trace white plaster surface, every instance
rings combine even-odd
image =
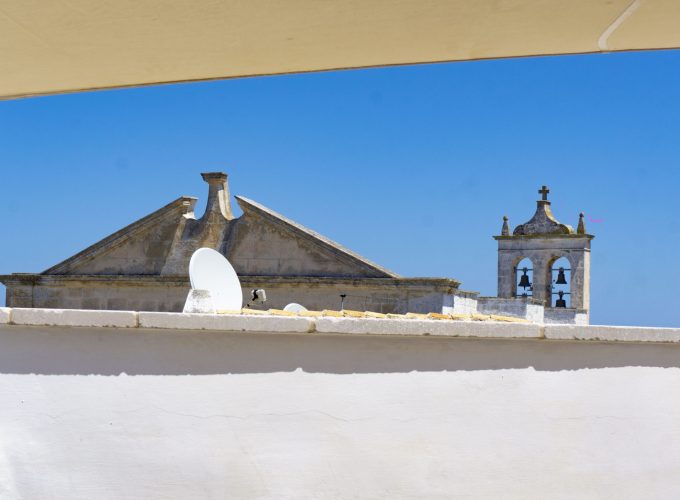
[[[522,323],[505,323],[495,322],[426,320],[406,319],[370,319],[319,317],[316,320],[316,332],[323,333],[364,334],[387,335],[423,335],[461,337],[476,337],[499,338],[513,337],[524,338],[540,338],[542,334],[542,329],[540,325]]]
[[[263,315],[240,315],[226,314],[220,315],[202,314],[166,313],[152,312],[139,312],[139,326],[143,328],[210,330],[256,332],[291,332],[304,333],[314,331],[314,322],[312,318],[304,317],[294,317]]]
[[[45,309],[0,308],[0,324],[32,326],[153,328],[168,330],[212,330],[217,331],[339,334],[408,336],[503,338],[529,338],[574,341],[579,340],[595,340],[613,342],[680,342],[680,328],[572,325],[554,324],[511,323],[491,321],[429,320],[393,318],[381,319],[324,316],[316,317],[301,317],[266,314],[199,314],[116,311]]]
[[[653,342],[680,342],[680,328],[658,328],[593,325],[585,327],[577,325],[545,325],[545,336],[547,339],[560,340],[595,340]]]
[[[461,295],[455,295],[453,306],[450,311],[443,309],[443,313],[463,313],[461,314],[470,313],[477,313],[477,301],[476,297],[468,297]]]
[[[13,324],[20,325],[70,326],[120,327],[137,327],[137,313],[130,311],[105,311],[83,310],[57,309],[17,308],[13,308],[11,314],[11,320]]]
[[[671,499],[680,498],[680,371],[680,344],[623,342],[550,342],[532,339],[472,339],[468,338],[230,333],[140,329],[0,326],[0,499],[251,499],[425,498],[556,499]]]
[[[588,313],[572,309],[566,309],[551,307],[549,308],[545,308],[543,322],[546,324],[557,324],[564,325],[568,324],[579,325],[589,325],[589,318]]]

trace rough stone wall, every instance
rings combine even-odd
[[[6,303],[7,307],[33,307],[33,286],[29,284],[27,285],[14,284],[6,286]]]
[[[32,290],[32,298],[29,305],[28,299],[23,305],[12,301],[9,307],[61,308],[70,309],[163,311],[182,311],[190,286],[186,285],[182,286],[160,283],[156,285],[141,285],[98,282],[85,284],[77,282],[43,285],[35,285]]]
[[[244,278],[242,282],[245,307],[253,288],[265,288],[268,301],[263,305],[253,305],[257,309],[281,309],[291,302],[297,302],[312,310],[341,309],[341,292],[347,295],[344,301],[344,309],[365,310],[386,313],[398,313],[415,312],[419,313],[442,312],[444,304],[452,294],[448,290],[436,291],[435,287],[377,283],[373,285],[360,280],[329,284],[310,282],[289,283],[259,278]],[[7,287],[13,292],[6,302],[9,307],[25,307],[73,309],[163,311],[181,312],[190,289],[188,281],[138,281],[132,280],[125,282],[111,280],[85,281],[65,279],[42,284]]]

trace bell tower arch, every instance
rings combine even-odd
[[[590,306],[590,251],[591,241],[595,236],[586,233],[584,214],[580,213],[577,229],[557,221],[552,212],[548,195],[550,191],[547,186],[543,186],[538,192],[541,196],[533,216],[529,221],[516,227],[511,233],[508,218],[504,216],[501,234],[493,237],[498,241],[498,297],[505,298],[518,297],[518,281],[524,274],[523,269],[517,269],[517,263],[528,258],[532,264],[531,296],[543,303],[546,308],[566,308],[565,304],[569,305],[568,309],[588,311]],[[568,289],[563,285],[568,278]],[[559,260],[559,266],[553,266]]]

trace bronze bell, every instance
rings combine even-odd
[[[563,266],[562,268],[561,266],[558,271],[558,275],[557,277],[556,284],[567,284],[567,283]]]
[[[523,274],[520,279],[519,285],[518,286],[523,288],[525,289],[531,287],[531,282],[530,284],[529,278],[527,274],[528,268],[524,267],[526,268],[522,268]]]
[[[563,298],[564,292],[560,291],[558,293],[559,297],[560,298],[556,300],[556,307],[566,308],[566,300]]]

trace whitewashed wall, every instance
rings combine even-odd
[[[543,340],[246,333],[100,328],[0,326],[0,499],[39,499],[404,498],[630,499],[680,498],[680,344],[671,343],[599,342]]]

